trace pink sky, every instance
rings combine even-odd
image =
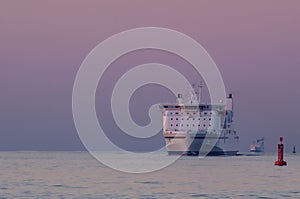
[[[285,136],[288,151],[294,144],[299,148],[300,138],[298,127],[300,94],[299,90],[300,56],[300,1],[154,1],[28,1],[0,1],[0,90],[1,94],[0,113],[0,150],[77,150],[82,148],[73,123],[71,105],[72,86],[77,71],[84,58],[97,44],[113,34],[135,27],[155,26],[173,29],[191,36],[206,48],[218,66],[223,76],[227,90],[235,95],[235,115],[236,127],[240,135],[242,150],[246,150],[251,141],[261,136],[265,136],[267,150],[275,151],[279,135]],[[134,62],[134,60],[125,59],[126,64]],[[157,58],[163,61],[163,56]]]

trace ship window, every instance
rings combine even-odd
[[[200,120],[200,117],[197,119]]]
[[[170,119],[173,120],[173,118]]]
[[[173,114],[171,111],[170,114]]]
[[[204,127],[207,125],[203,124]]]
[[[178,118],[175,119],[178,120]]]
[[[204,112],[205,115],[207,115],[207,112]]]
[[[195,124],[192,125],[195,126]]]
[[[178,124],[175,125],[178,126]]]
[[[211,120],[211,118],[208,119]]]
[[[170,125],[173,126],[173,124]]]
[[[197,125],[200,127],[200,124]]]
[[[189,126],[189,124],[186,125]]]
[[[189,118],[186,119],[189,120]]]
[[[183,126],[183,124],[180,125]]]
[[[206,118],[203,119],[206,120]]]
[[[178,112],[174,113],[178,115],[179,113]]]
[[[184,118],[181,119],[184,120]]]
[[[195,120],[195,118],[192,119]]]

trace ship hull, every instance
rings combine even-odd
[[[230,137],[224,137],[216,138],[219,140],[209,140],[211,138],[206,138],[212,143],[216,143],[213,147],[212,145],[202,147],[205,136],[201,136],[197,135],[196,136],[182,135],[172,135],[174,136],[167,135],[169,136],[165,136],[166,146],[169,155],[173,155],[196,156],[232,156],[237,155],[238,151],[237,149],[237,145],[234,143]],[[205,151],[204,149],[210,149],[209,151]]]
[[[263,153],[264,151],[264,150],[260,148],[255,148],[257,149],[251,149],[250,152],[257,153]]]
[[[236,156],[238,152],[238,150],[232,151],[215,151],[213,150],[209,152],[205,155],[208,156]],[[191,156],[199,156],[199,151],[168,151],[168,155],[174,155]]]

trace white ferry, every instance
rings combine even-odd
[[[176,154],[196,156],[201,155],[208,155],[212,156],[219,155],[237,155],[238,151],[238,145],[239,137],[234,129],[233,120],[233,99],[231,94],[227,97],[225,111],[223,110],[223,120],[218,120],[225,122],[220,122],[221,126],[220,134],[217,136],[210,136],[209,130],[214,125],[213,122],[215,116],[214,111],[218,109],[217,105],[207,104],[199,104],[200,98],[196,100],[197,104],[191,100],[190,103],[183,103],[182,95],[178,93],[177,104],[161,104],[160,106],[163,112],[163,131],[167,150],[169,155]],[[212,146],[202,146],[204,144]]]

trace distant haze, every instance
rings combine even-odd
[[[240,151],[247,151],[250,144],[257,138],[264,137],[267,151],[275,151],[279,136],[284,136],[287,152],[291,152],[293,145],[296,145],[296,150],[300,152],[299,116],[300,112],[299,76],[300,72],[300,1],[153,1],[33,1],[26,1],[1,1],[0,6],[0,136],[0,150],[85,150],[75,130],[72,114],[72,89],[76,73],[85,57],[97,44],[114,34],[132,28],[150,26],[170,28],[185,33],[202,44],[219,67],[224,80],[227,93],[232,93],[234,97],[234,114],[235,126],[240,136]],[[117,77],[135,65],[154,61],[171,66],[188,76],[191,82],[198,81],[200,77],[195,75],[191,66],[183,60],[172,54],[155,50],[144,50],[130,53],[115,61],[107,72],[105,78],[100,81],[96,97],[97,102],[96,107],[99,120],[104,117],[109,107],[104,104],[108,100]],[[154,103],[170,101],[174,103],[174,98],[168,90],[149,85],[138,90],[132,99],[130,107],[133,118],[138,124],[145,125],[150,121],[147,115],[148,108]],[[107,130],[114,130],[114,123],[101,120]],[[157,146],[164,144],[162,140],[157,142]]]

